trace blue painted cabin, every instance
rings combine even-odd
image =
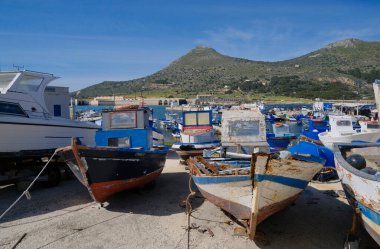
[[[151,110],[145,106],[141,108],[133,109],[111,110],[104,110],[102,116],[103,114],[102,130],[96,132],[95,142],[96,140],[96,146],[119,147],[140,149],[145,150],[149,150],[153,145],[153,129],[149,121],[149,115],[151,114]]]

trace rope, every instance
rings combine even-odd
[[[190,247],[190,229],[191,231],[190,219],[192,210],[193,210],[190,202],[190,198],[191,198],[197,193],[193,191],[191,187],[191,180],[192,178],[190,174],[189,176],[189,190],[190,192],[186,199],[186,204],[187,222],[188,220],[187,229],[187,248],[189,249]]]
[[[11,204],[9,208],[2,213],[0,217],[0,221],[16,204],[17,204],[24,195],[26,196],[29,201],[31,198],[29,191],[30,188],[32,187],[36,180],[37,180],[48,165],[52,159],[59,150],[62,150],[59,148],[55,150],[53,154],[49,159],[48,162],[47,162],[39,173],[31,183],[28,187],[16,200],[16,201]]]

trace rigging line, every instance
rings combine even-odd
[[[8,209],[3,212],[0,217],[0,220],[16,205],[24,195],[29,199],[31,198],[30,196],[29,189],[33,186],[35,182],[40,176],[45,169],[49,164],[50,162],[58,151],[62,150],[63,149],[59,148],[55,150],[53,154],[49,159],[37,176],[35,178],[28,187],[16,200],[16,201],[11,204]]]

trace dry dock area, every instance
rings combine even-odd
[[[87,190],[75,179],[63,181],[58,187],[50,188],[36,186],[31,193],[32,199],[23,198],[0,223],[0,248],[11,248],[18,243],[16,248],[132,248],[188,248],[187,225],[187,217],[182,202],[189,193],[188,185],[189,175],[173,153],[169,153],[164,172],[158,179],[154,189],[124,192],[115,196],[101,209],[92,200]],[[236,232],[238,225],[230,220],[221,210],[199,196],[193,199],[192,204],[194,210],[190,221],[194,229],[190,230],[190,248],[319,248],[342,248],[346,233],[350,229],[352,212],[343,195],[337,195],[341,189],[340,183],[326,184],[311,183],[294,205],[270,217],[257,227],[261,240],[253,242]],[[0,188],[0,212],[4,211],[20,194],[14,186]],[[379,248],[361,226],[359,232],[361,238],[360,249]]]

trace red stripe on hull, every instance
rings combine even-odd
[[[200,191],[205,198],[212,203],[217,206],[234,216],[235,218],[243,220],[249,220],[251,216],[251,208],[238,203],[226,200],[215,196],[209,193],[204,191]],[[292,204],[298,198],[299,194],[296,195],[284,200],[259,209],[257,224],[261,223],[264,220],[270,216],[286,208]]]
[[[101,203],[105,202],[109,197],[117,193],[125,190],[130,189],[141,187],[155,180],[162,172],[163,168],[160,169],[147,175],[141,177],[128,180],[121,180],[98,183],[92,183],[90,187],[92,194],[95,201]]]

